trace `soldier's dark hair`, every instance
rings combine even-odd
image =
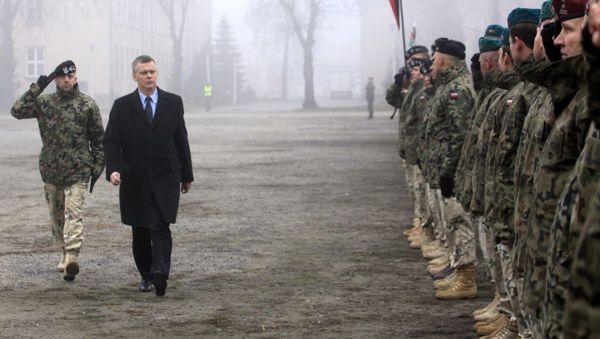
[[[533,49],[534,44],[534,40],[537,33],[537,26],[535,23],[527,22],[521,22],[516,24],[511,27],[510,32],[511,39],[518,37],[525,45],[531,49]]]
[[[151,57],[147,55],[141,55],[137,57],[136,57],[132,63],[132,72],[135,73],[136,66],[141,63],[145,63],[154,62],[156,65],[156,61]]]

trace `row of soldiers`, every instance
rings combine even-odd
[[[424,258],[429,260],[428,270],[434,279],[435,295],[438,299],[463,299],[477,297],[476,271],[477,245],[483,254],[486,272],[497,294],[488,306],[474,312],[477,333],[489,338],[600,338],[600,98],[596,92],[600,87],[600,3],[595,0],[554,0],[544,2],[540,9],[516,8],[507,16],[508,27],[490,25],[479,40],[479,53],[472,58],[471,73],[465,61],[465,46],[461,42],[445,38],[438,38],[433,45],[431,59],[427,47],[414,46],[406,54],[406,66],[397,76],[385,99],[400,110],[400,155],[404,162],[407,184],[414,195],[415,207],[412,228],[406,231],[411,247],[421,249]]]

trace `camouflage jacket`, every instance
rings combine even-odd
[[[427,143],[425,167],[425,173],[428,181],[432,188],[438,188],[440,177],[454,178],[455,173],[466,131],[466,122],[474,104],[474,92],[470,74],[465,63],[461,62],[441,73],[436,81],[436,93],[432,99],[425,133],[425,139]]]
[[[103,139],[104,131],[101,116],[97,106],[93,99],[79,91],[77,84],[71,92],[65,92],[58,89],[56,93],[42,95],[39,86],[35,83],[15,102],[10,113],[17,119],[37,118],[43,146],[39,158],[39,168],[43,182],[59,186],[67,186],[80,182],[87,182],[91,176],[100,176],[104,167]]]
[[[594,131],[589,133],[593,139],[587,138],[584,150],[578,159],[579,165],[575,167],[578,172],[578,186],[580,190],[575,200],[571,229],[581,228],[581,234],[574,240],[575,234],[569,232],[570,239],[567,248],[570,248],[572,243],[576,243],[575,250],[571,255],[568,263],[572,263],[568,281],[570,281],[567,292],[564,315],[564,339],[591,337],[595,333],[600,333],[600,203],[600,135],[600,97],[596,94],[600,89],[600,54],[597,48],[595,54],[587,52],[586,57],[588,68],[586,75],[589,94],[587,98],[587,108],[593,123]],[[550,279],[555,274],[550,272]],[[556,214],[562,213],[558,209]]]
[[[582,81],[582,57],[576,57],[553,63],[549,71],[556,75],[556,83],[551,87],[547,87],[551,95],[557,118],[549,134],[540,156],[540,165],[533,178],[533,202],[528,220],[526,242],[524,252],[528,262],[525,265],[525,275],[536,281],[545,282],[546,278],[548,254],[551,246],[550,242],[551,230],[560,197],[567,183],[570,174],[584,146],[590,123],[590,119],[585,100],[587,96],[586,89],[581,87]],[[545,307],[544,302],[545,287],[538,290],[531,307],[541,310]]]
[[[583,149],[577,160],[559,200],[550,235],[550,248],[546,275],[547,279],[545,304],[546,324],[546,331],[552,337],[558,337],[563,331],[562,322],[565,302],[571,279],[571,267],[575,254],[576,245],[582,233],[587,217],[588,211],[599,212],[592,207],[588,207],[600,185],[600,130],[592,123]],[[595,92],[600,84],[600,72],[598,68],[590,67],[586,73],[589,94]],[[599,99],[596,95],[589,95],[587,99],[588,106],[586,106],[590,117],[600,117],[600,112],[597,107]],[[595,59],[594,55],[587,55],[588,59]]]
[[[512,78],[516,84],[517,75],[513,73],[507,75],[497,70],[489,74],[488,77],[494,87],[478,108],[482,111],[483,117],[481,123],[476,132],[477,136],[475,139],[473,164],[471,174],[471,182],[472,198],[469,205],[471,213],[475,215],[482,215],[484,211],[484,198],[485,180],[486,160],[490,134],[495,121],[501,121],[501,114],[503,111],[500,103],[507,91],[499,86],[506,87],[511,87],[505,82],[509,82]]]
[[[462,146],[461,153],[454,179],[454,190],[456,197],[466,211],[469,211],[473,193],[472,184],[473,166],[474,168],[478,132],[484,118],[491,97],[489,94],[493,92],[495,88],[493,80],[494,72],[482,77],[481,87],[477,95],[473,109],[467,122],[467,131],[465,140]]]
[[[430,115],[431,109],[433,102],[432,100],[435,95],[435,86],[432,84],[431,86],[425,87],[421,90],[421,94],[419,98],[419,104],[421,112],[420,125],[419,129],[417,132],[418,137],[417,154],[418,160],[421,165],[421,167],[423,174],[426,169],[424,165],[426,161],[428,143],[426,139],[426,127],[430,119]]]
[[[402,158],[405,158],[406,148],[407,143],[406,140],[406,122],[409,117],[406,116],[411,113],[410,112],[414,97],[419,85],[415,83],[411,83],[411,85],[404,91],[403,100],[401,105],[398,111],[399,125],[399,153]]]
[[[513,70],[502,74],[499,78],[497,82],[498,87],[504,90],[501,96],[495,101],[481,127],[479,137],[482,138],[482,144],[478,143],[478,152],[480,159],[478,160],[483,162],[483,199],[483,213],[489,225],[492,225],[496,218],[494,213],[496,210],[497,179],[496,175],[498,163],[495,156],[503,121],[507,111],[511,109],[512,102],[510,98],[514,97],[514,89],[522,85],[517,73]]]
[[[513,221],[514,213],[514,197],[515,189],[514,182],[515,164],[517,151],[525,118],[533,102],[543,91],[542,87],[526,80],[526,75],[534,69],[536,64],[532,54],[516,66],[516,70],[521,80],[520,84],[513,88],[507,95],[507,104],[509,108],[504,115],[501,129],[494,152],[496,165],[495,178],[495,205],[494,218],[498,227],[496,231],[498,235],[512,246],[514,235]]]
[[[387,103],[394,107],[394,111],[398,117],[399,121],[398,137],[399,139],[399,153],[400,157],[404,158],[404,148],[403,150],[404,140],[403,121],[404,119],[402,111],[402,105],[404,104],[408,91],[409,90],[402,87],[402,86],[395,83],[392,83],[386,91],[386,96],[385,98]]]
[[[423,81],[421,80],[412,85],[413,88],[411,98],[411,103],[405,113],[406,117],[405,122],[405,130],[404,134],[405,138],[404,143],[404,147],[407,164],[414,165],[418,163],[417,151],[418,143],[419,131],[421,127],[423,111],[427,99]]]
[[[524,271],[525,258],[523,257],[529,214],[533,198],[533,175],[539,167],[539,157],[542,151],[543,147],[556,118],[550,95],[547,89],[543,87],[537,98],[533,102],[525,118],[515,161],[514,181],[515,185],[515,201],[513,225],[514,229],[513,266],[520,272]],[[526,75],[528,80],[541,85],[546,82],[545,78],[552,82],[553,73],[547,71],[550,62],[544,60],[537,63],[530,73]]]

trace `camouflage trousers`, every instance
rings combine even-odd
[[[502,296],[506,294],[506,289],[504,285],[504,280],[500,263],[500,259],[492,228],[487,226],[483,216],[478,216],[475,220],[477,224],[479,232],[480,249],[481,249],[487,272],[491,281],[494,285],[498,294]]]
[[[470,215],[464,209],[461,203],[454,197],[444,199],[444,207],[446,222],[448,242],[451,249],[451,266],[456,267],[475,264],[476,259],[475,236],[474,227]]]
[[[59,246],[65,251],[77,255],[81,247],[83,240],[83,210],[87,188],[87,183],[79,183],[63,188],[48,184],[44,185],[45,198],[48,204],[50,214],[52,233],[55,244]]]
[[[431,225],[432,221],[431,212],[429,209],[429,206],[427,202],[427,191],[426,182],[421,170],[418,165],[412,165],[413,183],[413,188],[415,207],[414,211],[415,217],[420,218],[423,226]]]
[[[412,165],[407,164],[405,160],[401,158],[401,163],[403,168],[404,168],[405,181],[409,192],[413,192],[414,188],[414,177]]]
[[[498,244],[498,248],[506,292],[506,296],[508,300],[501,300],[499,308],[504,312],[511,315],[511,319],[516,321],[520,333],[525,332],[526,326],[524,318],[521,309],[517,287],[518,284],[523,284],[523,278],[516,274],[512,260],[512,248],[503,244]]]
[[[431,218],[433,221],[435,238],[441,242],[444,246],[448,247],[447,238],[447,230],[445,221],[444,210],[444,204],[440,189],[431,188],[428,183],[426,188],[427,196],[427,202],[429,207],[429,211],[431,211]]]

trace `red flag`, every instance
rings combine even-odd
[[[397,25],[398,29],[400,28],[399,15],[399,0],[389,0]]]

